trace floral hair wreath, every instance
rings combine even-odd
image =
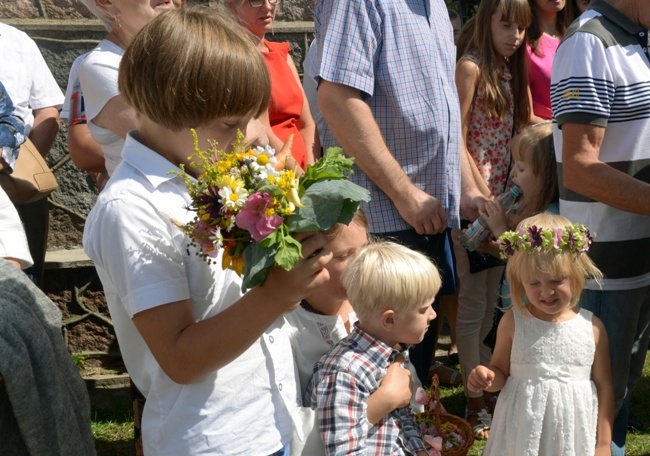
[[[538,227],[535,225],[525,226],[513,231],[507,231],[500,236],[498,241],[503,259],[513,255],[517,251],[532,253],[534,252],[541,253],[552,252],[556,253],[567,252],[580,254],[588,251],[589,247],[593,240],[591,233],[584,225],[576,223],[562,228],[548,228]]]

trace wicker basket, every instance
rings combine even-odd
[[[441,426],[446,423],[450,423],[462,430],[466,440],[464,444],[459,446],[448,449],[443,448],[441,452],[443,456],[466,456],[474,442],[474,434],[471,425],[465,420],[457,416],[442,412],[442,407],[440,402],[439,381],[437,374],[433,376],[431,388],[431,397],[435,402],[435,407],[431,410],[423,412],[421,415],[432,419],[438,435],[441,435]]]

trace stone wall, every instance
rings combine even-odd
[[[0,4],[0,18],[10,18],[31,19],[40,18],[61,20],[93,18],[80,0],[3,0]],[[279,8],[277,17],[278,21],[292,22],[297,21],[313,21],[313,0],[282,0]],[[187,0],[188,3],[213,3],[209,0]]]

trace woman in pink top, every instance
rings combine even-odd
[[[531,119],[535,121],[548,120],[552,118],[550,95],[550,84],[552,64],[558,46],[568,26],[573,19],[568,8],[566,8],[566,0],[529,0],[532,12],[532,23],[528,31],[528,41],[526,45],[526,49],[529,60],[529,82],[533,105],[533,115],[540,119]]]

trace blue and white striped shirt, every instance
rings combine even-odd
[[[599,160],[639,180],[650,182],[650,62],[648,55],[648,31],[630,20],[610,4],[602,0],[593,0],[588,10],[568,29],[555,57],[551,82],[551,97],[554,120],[554,140],[560,178],[560,213],[574,222],[582,223],[598,234],[588,254],[605,275],[602,288],[606,290],[622,290],[639,288],[650,285],[650,217],[620,210],[566,189],[562,184],[563,167],[561,126],[566,123],[587,124],[607,128],[598,154]],[[590,280],[586,288],[599,289],[599,285]]]

